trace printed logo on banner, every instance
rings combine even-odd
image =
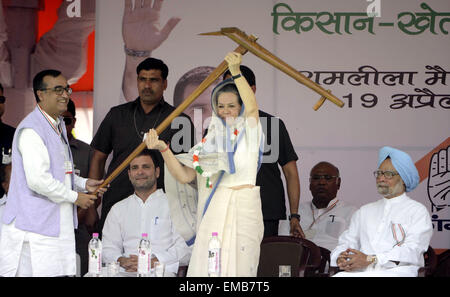
[[[445,211],[450,205],[450,146],[445,147],[432,155],[429,166],[429,172],[427,188],[428,196],[431,203],[432,220],[434,229],[439,232],[446,231],[450,231],[450,217],[442,217]]]
[[[80,0],[65,0],[68,2],[73,2],[67,6],[66,13],[69,18],[73,18],[75,17],[80,18],[81,16],[81,5]]]

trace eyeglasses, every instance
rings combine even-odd
[[[4,96],[0,96],[0,104],[1,104],[5,103],[6,99],[6,97]]]
[[[340,176],[323,175],[312,175],[311,177],[310,175],[310,180],[316,182],[317,182],[322,179],[324,179],[326,181],[330,181],[335,178],[337,178]]]
[[[398,172],[390,171],[384,171],[378,170],[373,172],[374,176],[377,178],[381,177],[382,174],[385,178],[390,179],[394,177],[392,176],[399,175],[399,173]]]
[[[71,125],[73,121],[73,118],[71,117],[63,117],[63,119],[65,123],[65,125]]]
[[[55,92],[55,94],[60,95],[61,95],[66,91],[68,95],[71,95],[73,90],[69,86],[65,87],[59,86],[55,86],[57,87],[51,88],[40,89],[41,91],[45,91],[49,90]]]

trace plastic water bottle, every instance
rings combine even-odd
[[[90,241],[88,246],[89,254],[89,267],[88,271],[90,276],[97,277],[101,276],[102,264],[102,245],[101,240],[97,237],[99,237],[99,233],[93,233],[93,237]]]
[[[148,239],[148,235],[147,233],[143,233],[139,244],[138,251],[138,272],[137,276],[140,277],[149,277],[151,272],[151,245],[149,240]]]
[[[220,277],[221,261],[221,243],[219,239],[218,238],[218,234],[217,232],[213,232],[208,247],[208,275],[211,277]]]

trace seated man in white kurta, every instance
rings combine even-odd
[[[351,217],[357,208],[336,197],[341,184],[341,179],[338,168],[329,162],[320,162],[311,169],[310,176],[310,190],[313,197],[312,201],[300,204],[299,211],[301,219],[300,223],[305,235],[305,238],[313,242],[317,245],[331,251],[337,246],[339,237],[349,226]]]
[[[103,263],[119,262],[122,269],[128,272],[136,272],[138,261],[138,247],[142,233],[148,233],[153,255],[152,262],[152,268],[156,260],[166,264],[165,275],[169,276],[177,273],[179,265],[187,265],[190,258],[191,251],[183,239],[174,229],[171,218],[168,201],[164,192],[156,187],[156,181],[159,175],[159,167],[153,152],[146,149],[131,161],[128,172],[129,178],[135,190],[134,194],[114,205],[108,214],[103,229]]]
[[[405,193],[413,190],[419,184],[419,176],[416,168],[409,155],[399,150],[384,146],[379,152],[378,169],[375,173],[377,190],[384,198],[363,206],[353,215],[348,229],[340,236],[338,245],[331,254],[331,266],[337,266],[345,272],[340,272],[335,276],[392,276],[413,277],[418,275],[418,269],[425,264],[423,254],[427,249],[432,235],[432,225],[430,216],[424,205],[408,197]]]

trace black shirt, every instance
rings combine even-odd
[[[0,155],[1,160],[3,157],[3,153],[11,155],[10,150],[12,151],[12,145],[14,134],[16,129],[9,125],[5,124],[0,120]],[[0,198],[3,197],[4,193],[3,187],[0,184]]]
[[[112,108],[105,117],[98,129],[91,143],[93,148],[107,154],[113,153],[112,159],[107,171],[107,177],[142,143],[144,134],[151,128],[155,128],[176,109],[162,98],[159,104],[146,115],[140,103],[140,97],[135,100]],[[107,214],[112,206],[117,202],[126,198],[134,192],[133,188],[128,176],[127,170],[123,170],[111,183],[110,187],[103,197],[102,202],[102,212],[100,227],[101,229]],[[169,142],[174,153],[187,152],[194,143],[194,127],[188,116],[182,113],[183,120],[191,127],[184,127],[174,128],[168,127],[159,135],[159,139]],[[164,189],[164,165],[162,156],[158,151],[157,156],[160,169],[160,175],[157,181],[158,188]],[[173,136],[183,128],[190,130],[189,135],[190,139],[176,137],[178,141],[172,140]],[[181,144],[185,148],[181,152],[178,149]]]
[[[260,188],[260,192],[262,204],[263,220],[275,220],[286,219],[286,214],[285,193],[280,170],[278,165],[283,166],[292,161],[297,161],[298,157],[294,149],[284,122],[280,119],[260,110],[259,115],[265,137],[265,147],[263,157],[263,161],[257,175],[256,183]],[[275,146],[276,142],[275,137],[279,136],[279,154],[276,162],[268,163],[264,162],[273,151],[272,150],[266,151],[269,145]],[[272,134],[272,124],[276,129],[276,122],[277,120],[278,126],[277,136]]]

